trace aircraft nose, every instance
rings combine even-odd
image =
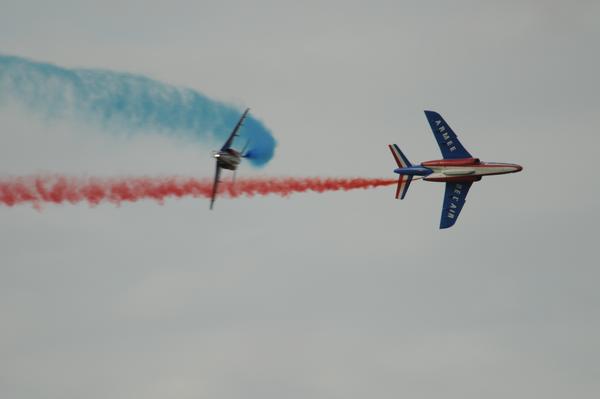
[[[522,166],[517,164],[513,164],[513,166],[515,169],[515,173],[518,172],[522,171],[523,167]]]

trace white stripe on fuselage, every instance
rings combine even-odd
[[[474,166],[470,167],[458,166],[430,167],[427,167],[434,172],[425,178],[438,178],[462,176],[481,176],[493,174],[497,174],[510,173],[515,171],[515,167],[506,165],[507,166],[500,165],[496,166]]]

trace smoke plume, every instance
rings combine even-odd
[[[22,105],[30,111],[47,118],[73,119],[77,121],[98,126],[109,131],[124,131],[138,133],[152,131],[172,135],[186,136],[206,144],[220,144],[225,141],[240,116],[241,111],[229,105],[213,100],[194,90],[171,86],[140,75],[93,69],[70,69],[17,57],[0,55],[0,106],[12,102]],[[260,121],[249,115],[234,146],[240,148],[249,141],[248,156],[251,164],[258,166],[266,164],[273,156],[276,143],[270,131]]]
[[[0,178],[0,204],[11,206],[28,203],[38,207],[45,203],[61,204],[66,203],[75,204],[85,202],[94,205],[105,203],[119,204],[125,202],[134,202],[147,199],[155,200],[161,203],[166,199],[188,197],[211,198],[213,180],[187,177],[134,177],[102,178],[92,177],[84,178],[56,175],[52,176],[28,176]],[[252,178],[238,179],[235,184],[230,181],[220,183],[218,195],[233,198],[244,196],[263,196],[273,194],[285,197],[295,193],[311,192],[322,193],[330,191],[366,189],[396,184],[396,179],[356,178],[304,178],[282,177],[280,178]]]

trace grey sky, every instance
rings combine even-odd
[[[443,185],[423,182],[413,184],[404,202],[393,200],[393,189],[218,201],[212,214],[206,201],[188,199],[110,206],[48,206],[40,213],[28,207],[0,208],[0,396],[10,398],[365,398],[531,398],[597,397],[600,393],[600,334],[597,254],[598,140],[600,8],[594,1],[296,2],[0,1],[0,51],[70,67],[98,67],[143,74],[170,83],[194,88],[219,99],[247,106],[272,129],[279,144],[274,160],[261,171],[245,167],[240,174],[352,176],[393,176],[394,162],[385,145],[395,141],[414,163],[440,157],[422,110],[440,111],[470,152],[484,160],[514,162],[525,166],[520,174],[487,178],[472,188],[458,224],[448,231],[438,231]],[[0,108],[0,169],[3,174],[45,171],[106,175],[127,173],[212,175],[209,149],[159,137],[115,138],[70,122],[37,120],[23,110],[11,106]]]

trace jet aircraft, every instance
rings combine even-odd
[[[249,111],[248,107],[242,115],[228,138],[219,151],[213,151],[213,156],[216,160],[216,167],[210,204],[210,209],[212,210],[216,198],[221,171],[221,169],[233,170],[234,176],[233,178],[235,182],[235,175],[237,168],[241,162],[241,159],[247,155],[245,152],[248,142],[246,144],[242,151],[238,151],[232,148],[232,144],[235,137],[239,135],[238,133],[241,126]]]
[[[424,111],[442,154],[443,159],[423,162],[418,165],[412,165],[396,144],[388,145],[399,167],[394,170],[399,176],[396,194],[396,198],[404,199],[412,180],[422,179],[426,181],[445,182],[446,184],[440,224],[440,229],[448,228],[454,225],[463,207],[468,191],[473,183],[481,180],[483,176],[521,172],[522,166],[515,164],[491,162],[483,162],[471,155],[462,145],[453,131],[440,114],[432,111]]]

